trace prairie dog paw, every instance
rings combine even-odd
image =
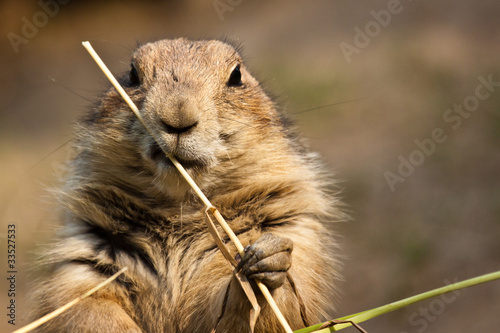
[[[291,265],[291,253],[293,249],[293,243],[291,239],[270,233],[265,233],[257,241],[245,248],[245,253],[242,259],[238,254],[236,259],[239,263],[237,268],[243,272],[249,279],[257,279],[264,283],[268,288],[273,289],[281,287],[285,280],[287,272]]]

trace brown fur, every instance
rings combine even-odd
[[[159,153],[158,147],[115,90],[110,89],[99,104],[76,128],[75,158],[70,163],[70,175],[59,196],[64,209],[65,225],[61,239],[46,257],[52,264],[52,273],[37,289],[37,316],[53,310],[88,290],[124,266],[130,269],[116,281],[42,327],[39,332],[209,332],[216,324],[228,287],[227,304],[217,332],[247,332],[249,304],[232,275],[232,269],[217,248],[205,225],[202,204],[166,158]],[[334,251],[336,241],[322,221],[339,219],[341,215],[336,207],[336,200],[324,191],[327,183],[314,156],[305,149],[255,79],[249,74],[236,50],[224,42],[177,39],[145,44],[134,53],[132,61],[141,83],[134,82],[136,76],[123,80],[127,91],[139,108],[163,148],[177,156],[213,204],[218,208],[245,246],[253,243],[267,232],[293,240],[292,263],[288,273],[295,283],[295,291],[289,279],[271,292],[293,330],[331,318],[333,287],[337,279],[338,265]],[[283,332],[277,321],[256,288],[262,308],[255,332]],[[241,67],[241,85],[227,85],[228,79],[238,63]],[[183,134],[168,133],[168,126],[185,129]],[[231,241],[227,245],[236,253]],[[305,306],[301,314],[299,303]]]

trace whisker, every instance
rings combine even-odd
[[[183,223],[183,204],[181,201],[180,208],[180,228],[182,231]]]
[[[122,43],[112,40],[101,38],[90,38],[87,40],[92,41],[96,41],[104,43],[111,44],[115,46],[118,46],[127,51],[127,53],[131,53],[133,52],[135,48],[131,48],[128,46]],[[138,46],[142,43],[137,42],[137,46]]]
[[[22,174],[25,175],[29,173],[42,163],[49,157],[56,152],[65,146],[73,140],[73,138],[71,138],[51,151],[42,158],[27,170]]]
[[[234,165],[234,164],[230,156],[226,147],[224,147],[224,149],[229,160],[232,165]]]
[[[362,100],[368,98],[366,97],[362,97],[360,98],[354,99],[330,104],[317,107],[301,111],[294,113],[291,115],[296,115],[304,113],[321,109],[339,105],[357,101]]]
[[[251,128],[256,128],[253,126],[238,120],[226,117],[220,116],[220,118],[236,122]]]
[[[74,90],[60,83],[54,78],[50,76],[48,76],[48,78],[52,83],[56,84],[61,87],[79,97],[91,103],[93,103],[93,100],[78,93]]]

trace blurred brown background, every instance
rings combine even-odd
[[[500,269],[500,2],[495,0],[425,1],[398,0],[306,1],[193,0],[189,1],[8,1],[0,2],[1,33],[0,128],[0,269],[0,332],[10,332],[15,328],[7,324],[7,224],[16,224],[16,306],[16,329],[25,324],[27,285],[35,276],[29,272],[38,249],[49,240],[58,221],[56,211],[46,189],[60,184],[61,166],[67,155],[72,125],[109,84],[80,43],[88,39],[113,72],[119,74],[128,70],[129,56],[137,43],[171,37],[226,38],[242,44],[248,66],[294,118],[314,150],[319,151],[344,189],[342,194],[353,221],[338,224],[345,262],[341,301],[337,305],[338,317],[367,309],[443,285]],[[361,325],[369,332],[463,332],[498,331],[498,305],[500,301],[500,282],[491,282],[445,298],[434,299],[369,321]],[[415,166],[400,166],[402,158]],[[436,129],[442,133],[429,143]],[[385,177],[391,172],[392,186]],[[427,144],[420,149],[415,140]]]

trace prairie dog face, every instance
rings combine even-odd
[[[248,73],[239,54],[231,45],[218,41],[190,41],[183,39],[164,40],[144,45],[134,52],[126,89],[138,106],[145,121],[158,143],[153,140],[152,136],[144,131],[133,133],[139,137],[132,140],[139,144],[138,150],[148,168],[155,173],[155,177],[158,181],[155,185],[173,196],[183,196],[188,186],[179,180],[179,175],[162,150],[175,156],[183,166],[193,173],[199,174],[225,160],[231,159],[250,145],[257,144],[270,134],[266,127],[277,120],[278,116],[271,101],[261,89],[258,82]],[[112,104],[119,103],[121,109],[124,103],[114,100]],[[104,109],[116,107],[104,104]]]

